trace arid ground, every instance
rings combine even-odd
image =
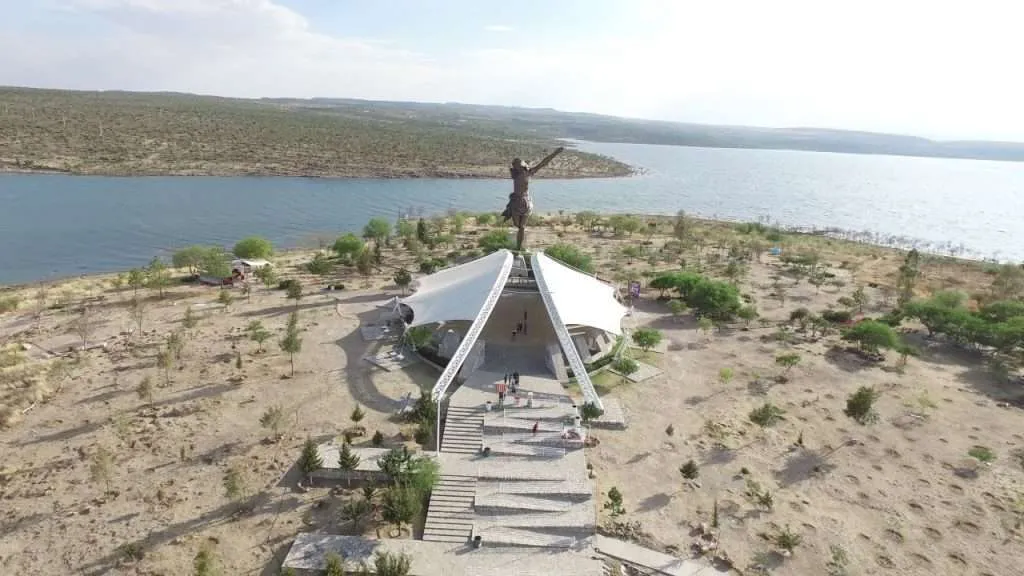
[[[867,300],[863,314],[876,317],[891,308],[900,251],[808,236],[787,235],[774,242],[716,222],[690,222],[694,241],[669,256],[661,249],[671,238],[671,218],[631,235],[587,230],[568,216],[553,215],[528,236],[531,249],[566,241],[593,255],[598,274],[620,284],[699,262],[705,274],[723,278],[730,247],[742,244],[756,248],[737,281],[759,310],[762,319],[705,333],[689,312],[674,317],[655,289],[645,288],[626,327],[659,329],[668,343],[664,350],[641,355],[665,374],[634,385],[604,373],[594,378],[604,393],[620,399],[631,419],[627,431],[595,431],[601,443],[588,451],[602,502],[613,485],[624,495],[625,522],[640,522],[644,542],[688,556],[693,525],[712,522],[717,502],[720,550],[739,570],[782,574],[1007,575],[1019,573],[1024,560],[1021,519],[1024,514],[1024,390],[988,362],[985,354],[930,338],[909,324],[904,337],[922,351],[902,368],[896,352],[875,364],[847,351],[836,330],[823,337],[783,326],[797,307],[819,312],[863,285]],[[289,253],[273,260],[285,276],[300,279],[306,295],[296,303],[279,290],[253,287],[250,301],[236,290],[228,308],[216,308],[217,288],[173,286],[164,297],[145,288],[141,333],[129,305],[132,289],[111,289],[110,278],[92,277],[2,291],[0,298],[21,295],[20,308],[0,315],[2,355],[0,499],[0,567],[9,574],[188,574],[199,547],[212,546],[225,574],[276,575],[285,550],[297,531],[350,531],[337,512],[347,491],[322,487],[301,490],[295,464],[303,442],[341,435],[356,404],[363,406],[368,436],[381,430],[386,446],[406,443],[412,432],[392,416],[400,398],[431,384],[437,373],[422,365],[387,373],[360,359],[376,346],[362,341],[357,325],[375,317],[374,304],[400,292],[392,279],[398,265],[416,270],[416,257],[398,243],[384,250],[381,269],[365,277],[342,265],[328,278],[301,272],[311,253]],[[972,294],[986,291],[992,279],[981,263],[924,257],[917,293],[956,288]],[[815,250],[835,277],[821,289],[787,275],[769,247],[781,246],[784,252]],[[880,390],[876,423],[861,425],[844,414],[847,396],[865,384]],[[278,344],[289,314],[297,308],[303,348],[295,357],[295,375]],[[483,230],[469,225],[450,246],[438,247],[433,256],[470,257]],[[768,401],[785,411],[780,422],[764,429],[750,422],[749,412]],[[791,556],[782,556],[767,537],[787,528],[800,539]],[[245,496],[234,502],[225,495],[225,473],[243,469]],[[158,367],[156,363],[171,333],[182,334],[181,357]],[[259,423],[262,415],[276,405],[283,411],[280,438]],[[258,319],[272,335],[259,353],[246,328]],[[773,495],[770,507],[747,496],[752,481]],[[700,467],[697,479],[684,483],[678,468],[692,458]],[[983,465],[967,455],[976,446],[988,447],[996,459]],[[786,373],[774,359],[782,353],[797,353],[800,362]],[[322,285],[344,281],[346,290],[323,293]],[[182,324],[188,306],[199,323],[190,329]],[[84,342],[103,346],[67,353]],[[85,303],[90,311],[84,330],[81,309]]]

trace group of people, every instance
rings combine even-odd
[[[503,382],[499,382],[496,386],[498,395],[498,404],[499,406],[503,405],[505,397],[510,394],[514,396],[518,394],[520,377],[519,373],[516,371],[511,373],[505,373]]]
[[[514,342],[516,338],[517,334],[521,333],[525,335],[527,332],[527,312],[525,309],[523,315],[523,320],[517,323],[516,327],[512,333],[511,340]]]

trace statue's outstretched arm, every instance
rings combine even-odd
[[[559,147],[555,149],[556,150],[541,160],[534,166],[529,169],[529,173],[531,176],[537,173],[541,169],[551,162],[555,157],[564,151],[564,147]]]

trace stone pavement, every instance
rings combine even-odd
[[[592,539],[593,549],[602,554],[618,560],[652,570],[659,574],[670,576],[717,576],[729,574],[729,572],[720,570],[698,561],[682,559],[655,551],[627,542],[599,535]]]

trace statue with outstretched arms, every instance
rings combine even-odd
[[[528,218],[533,208],[533,204],[529,194],[529,179],[548,164],[558,155],[564,151],[564,147],[558,147],[552,153],[545,157],[532,167],[518,158],[513,159],[510,171],[513,182],[513,191],[510,195],[508,203],[502,215],[503,220],[510,220],[517,229],[517,251],[521,251],[525,236],[525,229]]]

